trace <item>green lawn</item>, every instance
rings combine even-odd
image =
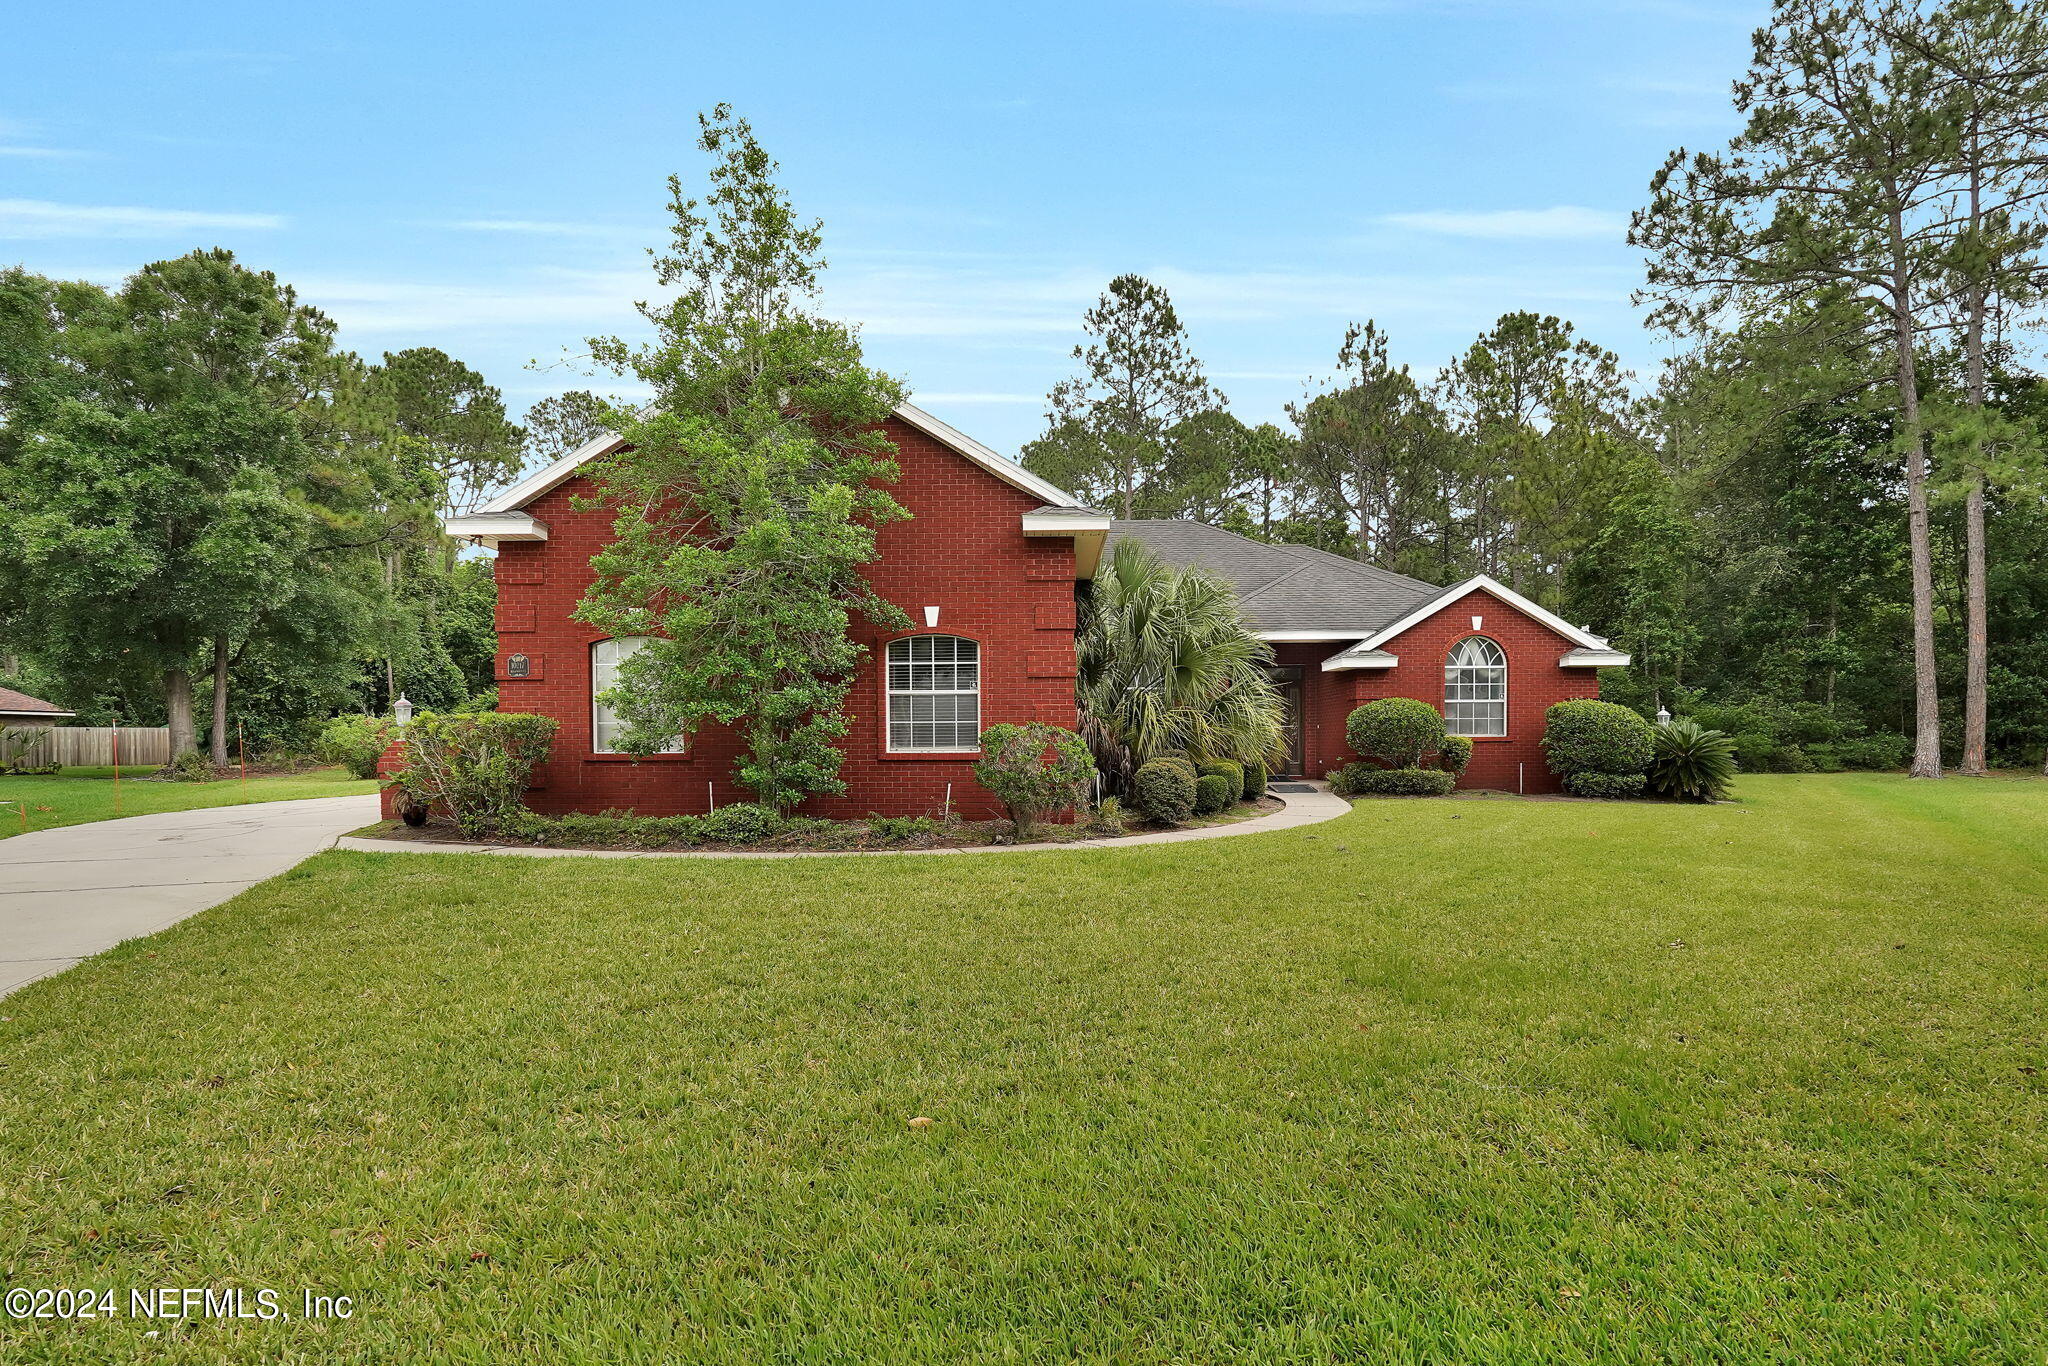
[[[902,1362],[2039,1362],[2048,1348],[2048,1080],[2043,1035],[2048,782],[1749,777],[1737,806],[1380,800],[1306,831],[1128,850],[742,863],[329,853],[211,912],[0,1002],[0,1266],[9,1285],[271,1287],[355,1295],[350,1322],[0,1323],[0,1359],[21,1361]]]
[[[124,769],[118,787],[118,811],[112,768],[68,768],[56,776],[0,777],[0,839],[23,833],[18,802],[28,803],[28,829],[35,830],[151,813],[261,802],[350,795],[377,791],[375,780],[356,780],[339,768],[313,770],[285,776],[251,776],[245,785],[237,779],[195,783],[140,780],[146,769]]]

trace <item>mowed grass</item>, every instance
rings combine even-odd
[[[2048,949],[2048,783],[1853,776],[1744,779],[1738,806],[1380,800],[1307,830],[1129,850],[743,863],[329,853],[201,917],[0,1001],[0,1269],[11,1286],[240,1286],[355,1296],[351,1321],[0,1323],[6,1361],[915,1362],[2039,1362],[2048,1346],[2042,962]]]
[[[129,816],[259,802],[352,795],[377,791],[377,781],[354,779],[342,768],[318,769],[290,775],[251,776],[245,784],[236,778],[205,782],[144,781],[149,769],[124,769],[118,785],[118,803],[112,768],[69,768],[54,776],[0,777],[0,839],[24,833],[19,803],[27,803],[27,827],[31,831]]]

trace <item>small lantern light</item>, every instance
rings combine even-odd
[[[409,724],[414,711],[414,706],[402,693],[394,705],[394,715],[398,726],[403,727]]]
[[[1659,725],[1666,725],[1672,720],[1671,713],[1661,703],[1656,714],[1656,720]]]

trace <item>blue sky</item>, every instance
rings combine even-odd
[[[922,405],[1008,454],[1042,427],[1043,393],[1069,371],[1081,313],[1114,273],[1137,270],[1168,286],[1212,376],[1246,420],[1277,419],[1311,376],[1327,373],[1347,320],[1377,318],[1401,361],[1431,372],[1505,310],[1559,313],[1647,375],[1669,351],[1627,302],[1641,263],[1622,241],[1626,217],[1669,148],[1719,144],[1734,129],[1726,95],[1766,6],[1717,0],[1184,0],[1004,5],[546,3],[287,5],[213,2],[199,9],[158,4],[37,5],[12,15],[0,100],[0,261],[111,282],[143,262],[214,244],[281,275],[340,322],[344,344],[365,353],[436,344],[481,369],[517,412],[546,393],[594,383],[565,361],[589,334],[630,330],[651,283],[642,249],[661,239],[665,174],[701,179],[694,113],[726,99],[753,120],[800,208],[826,222],[828,312],[863,323],[870,360],[906,378]]]

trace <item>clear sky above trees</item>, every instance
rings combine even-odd
[[[694,113],[724,98],[746,111],[832,234],[826,308],[866,324],[870,360],[905,377],[936,412],[1009,452],[1039,430],[1043,395],[1067,370],[1080,315],[1114,274],[1134,270],[1169,287],[1213,376],[1248,421],[1278,419],[1308,373],[1326,373],[1347,320],[1373,316],[1393,337],[1395,361],[1431,371],[1512,308],[1563,316],[1640,369],[1661,353],[1625,300],[1641,272],[1621,233],[1649,171],[1672,145],[1714,143],[1733,129],[1726,94],[1764,5],[1721,1],[1178,0],[1133,4],[720,6],[505,4],[481,24],[476,10],[375,3],[334,9],[221,2],[193,15],[143,3],[28,7],[10,23],[10,71],[0,110],[0,261],[113,282],[141,263],[216,242],[296,283],[364,355],[416,344],[442,347],[503,387],[512,412],[576,377],[519,368],[587,335],[628,330],[646,277],[641,248],[661,240],[661,175],[694,169]],[[77,82],[75,51],[92,51],[96,80]]]

